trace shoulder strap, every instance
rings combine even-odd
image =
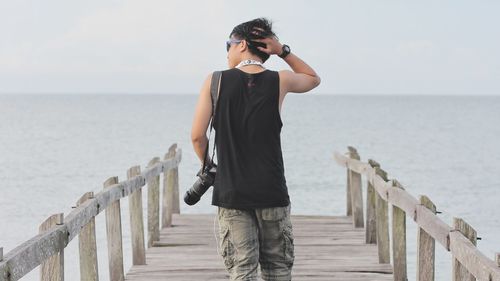
[[[216,110],[221,79],[222,73],[221,71],[214,71],[212,75],[210,89],[211,98],[212,102],[212,115],[210,125],[209,139],[207,143],[207,146],[205,151],[203,164],[202,169],[203,171],[205,168],[205,161],[209,148],[209,142],[213,126],[213,122]],[[215,140],[214,142],[213,151],[211,160],[213,161],[213,159],[215,152]]]
[[[215,111],[217,104],[219,88],[220,88],[220,83],[222,74],[221,71],[214,71],[212,75],[210,90],[211,95],[212,99],[212,116],[216,115],[215,114]]]

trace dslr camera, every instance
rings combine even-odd
[[[185,203],[189,205],[193,205],[197,203],[200,199],[203,194],[207,191],[209,187],[213,185],[215,180],[216,172],[217,165],[211,160],[210,160],[205,167],[205,169],[201,168],[199,172],[196,175],[199,177],[190,189],[185,193],[184,198]]]

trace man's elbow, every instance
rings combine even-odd
[[[194,134],[191,135],[191,140],[193,144],[201,143],[206,139],[206,135]]]
[[[318,86],[321,82],[321,80],[319,76],[311,76],[309,81],[308,81],[307,85],[302,92],[308,92],[312,90]]]
[[[315,76],[313,80],[313,88],[315,88],[320,85],[321,81],[321,78],[319,76]]]

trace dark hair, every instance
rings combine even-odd
[[[233,34],[234,37],[241,40],[242,39],[246,40],[248,45],[249,51],[253,54],[258,56],[264,62],[271,56],[266,53],[259,50],[257,47],[258,46],[266,48],[266,44],[259,42],[253,41],[253,39],[260,39],[276,35],[272,30],[272,22],[265,18],[258,18],[253,20],[242,23],[236,26],[232,31],[229,36],[230,38]],[[258,35],[253,33],[255,26],[264,30],[260,31]]]

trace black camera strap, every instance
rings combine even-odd
[[[203,172],[205,169],[205,164],[206,158],[209,148],[209,142],[210,138],[216,111],[218,99],[218,94],[219,92],[222,73],[221,71],[214,71],[212,75],[210,90],[212,105],[212,113],[210,125],[209,139],[208,139],[203,161],[203,165],[202,170]],[[213,151],[211,159],[212,163],[213,162],[213,158],[215,154],[215,138],[214,140]]]

